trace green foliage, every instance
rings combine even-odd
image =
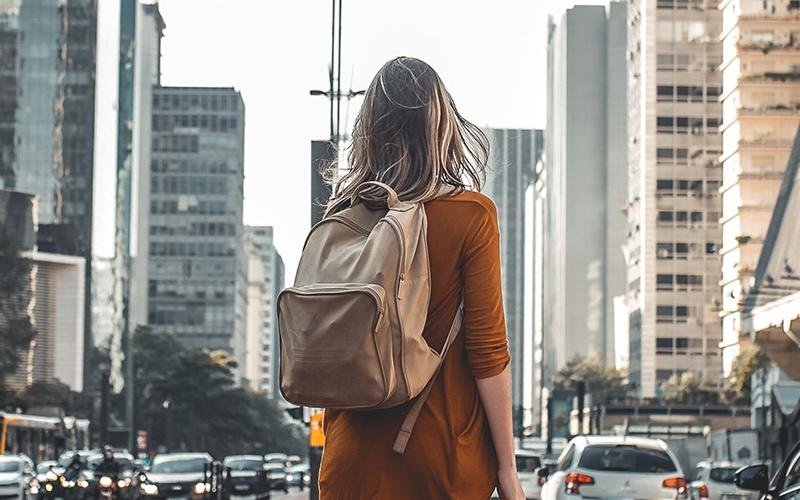
[[[293,423],[274,401],[268,399],[262,394],[236,387],[232,370],[236,363],[222,351],[185,350],[178,339],[172,335],[155,332],[148,328],[139,328],[134,336],[136,419],[136,428],[148,430],[151,443],[171,449],[205,450],[220,458],[230,454],[280,452],[304,454],[308,446],[304,426]]]
[[[721,403],[721,394],[720,389],[711,382],[698,377],[692,372],[687,371],[679,376],[674,376],[662,385],[663,399],[665,403],[672,404],[701,405],[713,405]]]
[[[744,404],[749,405],[751,401],[751,383],[752,375],[762,368],[767,368],[771,363],[769,357],[757,345],[752,345],[743,349],[735,359],[732,364],[731,372],[725,381],[725,386],[724,388],[727,402],[737,404]]]
[[[32,273],[32,264],[30,260],[20,256],[19,252],[12,238],[0,236],[0,386],[3,386],[4,379],[19,367],[20,358],[28,347],[35,334],[29,310]]]
[[[24,411],[28,411],[32,408],[43,407],[53,407],[60,408],[67,415],[83,418],[90,418],[92,401],[90,397],[84,393],[72,391],[69,386],[59,381],[48,382],[38,381],[29,386],[19,394],[18,399]]]
[[[578,381],[583,380],[586,384],[587,394],[591,395],[592,404],[601,404],[625,398],[627,393],[627,377],[625,373],[613,367],[606,367],[603,361],[599,355],[594,355],[587,358],[577,356],[572,358],[556,375],[554,383],[556,389],[575,390]]]

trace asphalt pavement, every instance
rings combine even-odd
[[[301,491],[298,489],[293,489],[287,494],[282,493],[284,492],[273,491],[271,495],[271,500],[309,500],[309,493],[308,489]]]

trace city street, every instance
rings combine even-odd
[[[279,500],[307,500],[309,497],[309,491],[308,489],[301,491],[297,489],[292,489],[289,494],[283,494],[283,492],[273,492],[270,499]]]

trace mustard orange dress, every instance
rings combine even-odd
[[[366,499],[397,500],[436,499],[484,500],[489,498],[497,481],[497,462],[492,440],[475,380],[500,374],[510,362],[501,289],[499,235],[496,209],[489,197],[470,191],[432,201],[426,204],[432,293],[424,337],[437,352],[442,347],[463,294],[465,305],[463,328],[450,350],[422,410],[404,455],[392,451],[393,442],[411,403],[390,409],[371,412],[335,410],[326,411],[324,422],[325,444],[320,473],[320,499],[325,500],[357,500]]]

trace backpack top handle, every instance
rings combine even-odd
[[[397,193],[387,184],[377,181],[367,181],[360,184],[356,189],[351,198],[351,206],[355,204],[364,190],[371,187],[378,187],[387,193],[387,200],[386,198],[387,205],[390,210],[396,207],[400,202]]]

